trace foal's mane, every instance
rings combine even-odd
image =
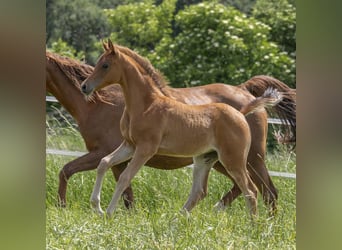
[[[115,46],[120,52],[134,60],[151,78],[158,88],[163,92],[163,89],[168,86],[168,81],[166,80],[164,75],[158,70],[154,68],[150,61],[146,58],[143,57],[136,52],[126,47],[119,45],[115,45]]]
[[[93,72],[94,68],[89,65],[68,57],[62,56],[52,52],[46,51],[46,58],[55,65],[65,74],[67,78],[69,78],[77,89],[81,92],[80,87],[81,82],[83,81]],[[92,101],[99,100],[107,102],[111,102],[113,98],[110,94],[111,90],[104,90],[100,90],[95,92],[90,98]]]

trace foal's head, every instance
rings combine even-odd
[[[97,90],[114,83],[119,83],[122,75],[122,67],[118,61],[119,57],[121,56],[119,50],[114,46],[112,42],[108,38],[108,43],[103,43],[104,53],[100,57],[96,65],[92,74],[86,79],[84,81],[81,85],[82,92],[88,95]]]

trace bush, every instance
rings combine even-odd
[[[249,18],[237,10],[217,3],[203,3],[190,6],[179,12],[175,17],[176,24],[181,31],[174,39],[165,36],[156,47],[154,53],[149,56],[152,62],[157,67],[167,76],[173,86],[184,86],[201,85],[216,82],[220,82],[232,84],[238,84],[245,81],[255,75],[263,74],[270,75],[283,81],[292,87],[295,87],[295,62],[273,42],[269,42],[268,38],[271,28],[267,25],[253,18]]]
[[[145,54],[154,49],[155,45],[159,43],[164,37],[169,37],[172,32],[171,26],[171,22],[175,8],[175,0],[166,0],[157,6],[151,1],[147,1],[135,4],[122,5],[117,7],[116,9],[111,9],[105,10],[107,17],[112,28],[112,32],[111,36],[112,40],[119,44],[138,50],[141,53]]]
[[[286,0],[258,0],[254,7],[253,14],[254,17],[269,25],[271,28],[269,36],[270,40],[275,42],[279,45],[282,50],[287,52],[292,58],[295,58],[296,46],[296,9],[293,0],[293,4]]]

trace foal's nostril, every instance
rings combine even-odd
[[[86,89],[87,89],[85,84],[84,83],[81,87],[82,92],[85,93],[86,93]]]

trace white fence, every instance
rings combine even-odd
[[[46,154],[59,155],[66,156],[70,156],[79,157],[85,154],[86,154],[86,152],[74,151],[63,150],[55,149],[46,149]],[[272,176],[282,177],[296,179],[296,174],[292,173],[283,172],[269,171],[269,174]],[[279,119],[272,118],[268,118],[268,123],[273,124],[282,124],[281,120]],[[58,101],[55,97],[51,96],[46,96],[46,101],[49,102],[58,102]],[[192,165],[188,166],[191,167],[191,166]]]

